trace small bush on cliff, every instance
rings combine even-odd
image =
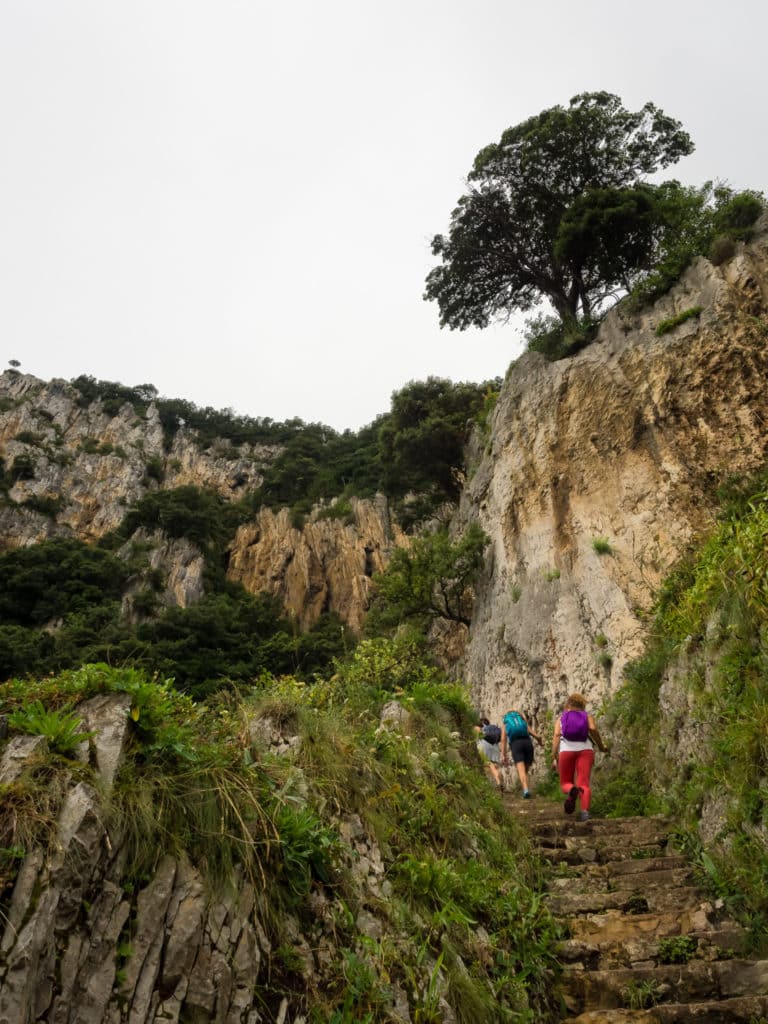
[[[656,336],[662,336],[671,331],[678,326],[699,315],[702,311],[702,306],[695,306],[687,309],[674,316],[665,319],[659,322],[655,330]]]
[[[524,336],[527,349],[542,354],[550,361],[557,361],[574,355],[592,342],[596,336],[600,321],[590,318],[580,320],[574,319],[564,322],[553,316],[542,315],[527,321]]]

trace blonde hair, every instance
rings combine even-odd
[[[566,707],[568,707],[579,710],[585,710],[586,706],[586,699],[579,691],[569,694],[566,703]]]

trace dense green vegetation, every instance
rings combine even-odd
[[[90,661],[104,661],[118,665],[132,665],[173,678],[180,689],[198,696],[222,686],[244,686],[265,672],[313,672],[328,668],[333,658],[342,654],[349,639],[336,616],[324,614],[313,629],[303,633],[286,617],[278,602],[267,594],[253,595],[225,580],[223,570],[206,572],[207,594],[190,608],[160,608],[158,592],[163,580],[148,568],[141,544],[126,563],[110,551],[75,540],[54,540],[0,554],[0,678],[56,672]],[[170,536],[187,536],[186,528],[215,565],[216,547],[224,539],[222,519],[216,515],[217,504],[210,495],[192,494],[190,506],[184,506],[176,492],[153,492],[148,500],[166,494],[168,501],[139,503],[139,512],[150,511],[152,516],[138,518],[132,525],[158,526],[153,517],[157,510],[184,509],[178,519],[162,519]],[[133,608],[147,618],[136,623],[121,611],[121,597],[128,581],[144,580],[145,587],[134,596]]]
[[[374,577],[374,596],[365,627],[370,633],[386,632],[407,623],[424,632],[435,618],[468,625],[471,619],[472,587],[482,567],[484,551],[489,539],[476,523],[472,523],[465,533],[453,541],[445,527],[417,537],[409,548],[394,549],[387,569]]]
[[[659,596],[651,640],[644,654],[625,669],[626,684],[608,711],[625,738],[624,756],[613,776],[598,788],[597,807],[620,814],[664,810],[680,823],[681,841],[694,855],[708,884],[753,930],[756,943],[764,946],[768,938],[768,851],[765,838],[768,827],[768,561],[768,473],[754,480],[726,486],[721,492],[723,510],[719,527],[668,579]],[[675,720],[661,716],[660,687],[670,674],[685,693]],[[698,820],[707,808],[715,817],[714,839],[702,844]],[[697,734],[686,758],[679,757],[678,734],[682,730]]]
[[[622,300],[621,308],[628,317],[648,306],[667,292],[697,257],[706,256],[716,265],[734,256],[738,242],[750,239],[754,223],[765,207],[763,195],[752,191],[736,192],[723,185],[714,186],[710,181],[701,187],[685,187],[673,181],[653,188],[656,221],[647,263],[623,284],[628,293]],[[551,360],[566,358],[577,353],[596,338],[601,317],[590,316],[574,317],[564,321],[557,316],[541,315],[528,320],[525,337],[528,350],[540,352]],[[701,311],[701,307],[694,307],[657,325],[656,332],[660,336]]]
[[[303,993],[304,1011],[313,1024],[391,1021],[392,985],[406,992],[413,1019],[429,1023],[443,1019],[441,996],[463,1024],[531,1024],[559,1019],[554,991],[556,927],[541,903],[536,861],[518,824],[502,811],[477,764],[471,725],[475,721],[464,691],[422,660],[420,647],[401,641],[367,640],[327,678],[308,683],[296,678],[263,678],[257,688],[197,706],[163,680],[152,680],[133,670],[94,665],[38,681],[12,681],[0,686],[0,705],[10,713],[10,729],[49,736],[49,754],[31,764],[20,780],[3,790],[0,805],[0,913],[25,851],[52,836],[66,782],[74,773],[87,779],[91,769],[68,760],[77,736],[76,704],[95,693],[119,691],[130,698],[130,741],[106,813],[113,842],[128,849],[123,891],[134,901],[165,852],[188,856],[214,887],[231,883],[238,869],[255,882],[259,912],[274,948],[260,993],[265,1011],[275,1013],[285,993]],[[355,923],[358,896],[348,867],[350,856],[336,822],[351,814],[359,816],[364,832],[380,849],[390,890],[377,909],[385,933],[375,943],[360,936]],[[323,891],[335,923],[329,979],[318,991],[301,977],[286,929],[287,913],[297,916],[310,941],[318,921],[313,895]],[[246,728],[249,719],[266,715],[300,741],[290,755],[277,758]],[[380,728],[380,709],[395,696],[407,718],[407,730]]]

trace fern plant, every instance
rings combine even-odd
[[[82,720],[73,713],[45,709],[41,701],[37,700],[12,712],[8,717],[8,725],[12,729],[25,734],[44,736],[51,750],[68,757],[72,757],[80,745],[94,736],[93,732],[81,732]]]

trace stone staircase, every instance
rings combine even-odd
[[[727,917],[721,905],[710,902],[694,884],[688,862],[669,847],[669,823],[660,818],[592,819],[583,823],[564,815],[562,804],[539,798],[524,802],[517,793],[504,797],[509,812],[524,817],[540,853],[551,865],[549,905],[569,937],[562,942],[564,1020],[577,1024],[672,1024],[694,1021],[704,1024],[768,1024],[768,961],[744,958],[745,937],[742,929]]]

